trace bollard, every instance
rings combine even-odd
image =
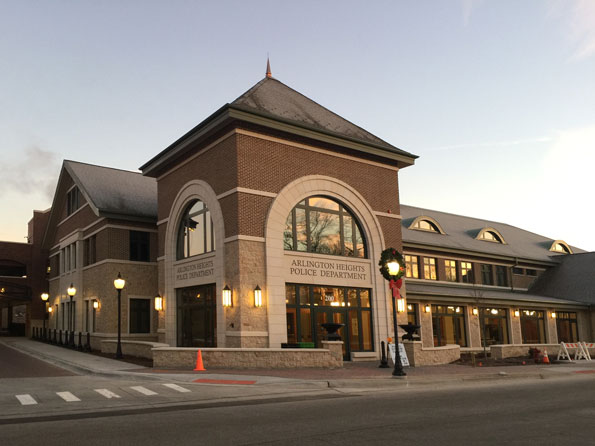
[[[81,351],[83,350],[82,341],[82,334],[79,330],[78,341],[78,343],[77,350]]]
[[[87,332],[87,339],[85,347],[85,351],[90,352],[92,351],[90,341],[90,332]]]
[[[58,334],[59,338],[58,336],[58,341],[57,345],[63,346],[61,345],[63,345],[62,340],[62,330],[60,329]]]
[[[70,342],[69,344],[70,348],[75,349],[76,349],[75,336],[75,334],[74,329],[73,329],[70,334]]]
[[[389,368],[388,362],[386,354],[385,345],[384,341],[381,341],[381,361],[379,367],[380,368]]]

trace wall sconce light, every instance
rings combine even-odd
[[[413,306],[412,304],[408,304],[407,307],[408,311],[413,311]]]
[[[98,309],[99,307],[99,302],[98,300],[94,300],[93,303],[93,307],[94,309]]]
[[[556,312],[551,312],[551,318],[554,319],[556,318]]]
[[[262,292],[261,288],[257,285],[254,290],[254,306],[257,307],[261,307],[262,305]]]
[[[47,310],[49,312],[47,313],[52,313],[53,309],[50,305]]]
[[[154,298],[154,307],[156,311],[162,311],[163,309],[163,297],[162,297],[159,295]]]
[[[405,311],[405,300],[404,298],[401,298],[397,299],[397,310],[400,314],[401,313]]]
[[[479,313],[479,312],[478,308],[474,307],[472,311],[473,315],[477,316]]]
[[[515,317],[519,317],[520,315],[520,309],[519,311],[518,309],[514,311],[514,315]]]
[[[222,298],[223,306],[226,307],[232,307],[232,292],[228,285],[225,285],[225,286],[222,291]]]
[[[430,313],[431,309],[431,306],[428,304],[426,304],[424,309],[425,313]]]

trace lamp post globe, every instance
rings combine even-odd
[[[116,359],[122,359],[121,340],[121,292],[125,285],[125,281],[119,272],[117,277],[114,281],[114,287],[116,288],[118,295],[118,301],[117,305],[118,309],[117,313],[118,315],[118,333],[117,342]]]
[[[68,345],[73,348],[75,347],[74,338],[74,318],[73,303],[73,299],[76,294],[76,289],[72,282],[67,290],[67,293],[70,299],[69,312],[69,319],[70,339]]]

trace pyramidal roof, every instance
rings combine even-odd
[[[405,165],[412,165],[417,156],[402,150],[381,139],[324,107],[274,78],[267,76],[241,95],[231,103],[226,104],[156,156],[140,167],[144,175],[154,175],[156,170],[172,161],[189,149],[190,143],[219,127],[230,120],[237,120],[249,122],[316,139],[353,148],[365,152],[400,160]]]
[[[266,77],[259,82],[231,103],[232,107],[264,115],[321,131],[332,133],[338,136],[345,137],[365,143],[375,145],[393,151],[398,151],[408,155],[414,156],[397,148],[347,120],[272,77]]]

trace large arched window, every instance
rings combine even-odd
[[[310,252],[324,254],[363,258],[367,257],[367,250],[360,226],[353,214],[340,203],[330,198],[319,196],[312,196],[297,204],[287,217],[284,235],[284,250]]]
[[[215,236],[210,212],[204,203],[197,199],[188,205],[182,217],[178,231],[177,258],[179,260],[185,258],[194,256],[213,251],[215,250]]]

